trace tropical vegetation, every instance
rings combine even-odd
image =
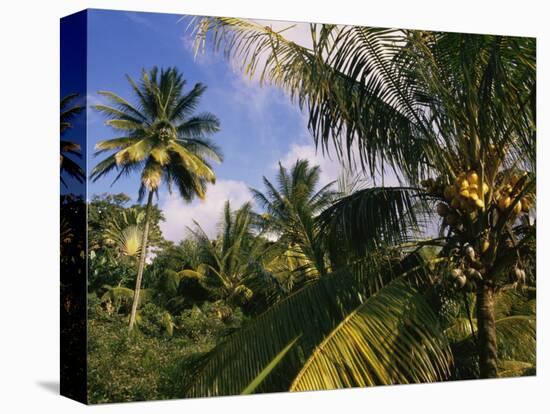
[[[130,100],[108,91],[99,92],[107,103],[94,106],[118,137],[99,141],[96,155],[109,154],[94,166],[90,179],[139,177],[137,204],[124,194],[101,194],[88,201],[89,258],[88,303],[90,401],[101,402],[313,390],[526,375],[536,373],[536,49],[534,39],[526,38],[311,24],[310,45],[297,45],[269,27],[233,18],[202,18],[193,20],[198,53],[213,53],[220,49],[248,75],[283,89],[307,116],[312,139],[321,151],[342,161],[341,178],[324,186],[320,181],[321,168],[302,158],[289,167],[280,164],[274,180],[263,176],[263,188],[253,188],[251,201],[238,206],[225,202],[214,237],[208,235],[201,222],[194,222],[178,244],[165,239],[160,229],[165,215],[152,201],[164,184],[187,201],[207,197],[217,178],[210,161],[222,162],[221,151],[212,137],[222,127],[214,114],[194,114],[206,86],[199,84],[189,89],[177,68],[143,70],[139,83],[127,76],[133,95]],[[388,176],[398,185],[383,185]]]

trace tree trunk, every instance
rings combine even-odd
[[[151,210],[152,204],[153,192],[150,190],[148,195],[148,199],[146,209],[145,221],[144,226],[141,245],[141,250],[138,271],[134,292],[132,308],[130,316],[129,331],[131,331],[135,324],[137,309],[139,303],[140,291],[143,274],[147,252],[147,243]]]
[[[477,316],[478,336],[478,348],[480,372],[481,378],[497,378],[497,345],[495,319],[494,306],[494,290],[492,285],[484,283],[479,286],[477,291],[476,312]]]

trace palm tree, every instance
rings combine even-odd
[[[134,104],[112,92],[100,90],[99,94],[105,97],[111,105],[96,105],[95,109],[102,113],[108,118],[106,124],[123,135],[98,142],[96,155],[111,151],[113,153],[96,165],[92,172],[91,176],[94,181],[113,171],[117,172],[114,182],[124,175],[140,172],[139,202],[147,195],[147,202],[141,244],[141,251],[133,303],[130,317],[129,330],[134,326],[141,284],[147,253],[147,242],[153,195],[157,193],[162,183],[167,185],[170,193],[174,185],[184,200],[189,201],[195,197],[204,198],[208,183],[215,183],[215,174],[207,159],[221,162],[222,158],[220,150],[207,136],[219,130],[219,120],[210,113],[193,114],[206,87],[200,83],[195,85],[189,92],[183,92],[186,82],[176,68],[159,69],[155,67],[148,71],[143,70],[140,84],[136,83],[130,76],[126,76],[137,100]]]
[[[534,221],[536,142],[535,112],[536,46],[535,39],[404,30],[379,29],[355,26],[311,25],[312,47],[307,48],[290,41],[270,28],[239,19],[203,18],[195,25],[199,44],[209,38],[218,47],[224,47],[227,55],[243,59],[243,68],[250,76],[259,71],[262,80],[284,87],[309,115],[309,126],[316,143],[329,152],[333,145],[339,158],[352,157],[355,150],[363,169],[373,175],[391,170],[405,185],[391,188],[383,187],[361,190],[343,199],[324,214],[321,222],[327,232],[352,245],[374,247],[409,242],[409,248],[432,245],[439,249],[439,257],[428,268],[437,272],[429,278],[432,286],[454,286],[458,291],[470,290],[475,292],[478,355],[481,377],[497,377],[499,360],[494,297],[512,278],[521,284],[534,282],[534,273],[525,274],[526,265],[534,251],[527,249],[534,239],[536,231]],[[367,373],[356,365],[359,380],[350,381],[327,360],[317,373],[343,386],[364,382]],[[441,233],[439,237],[415,241],[413,230],[421,227],[419,220],[433,221],[441,216]],[[431,207],[418,216],[412,209],[419,201]],[[347,332],[349,336],[359,334],[358,328]],[[334,349],[333,360],[339,360]]]
[[[245,203],[239,209],[232,211],[228,200],[224,206],[222,219],[219,225],[220,232],[216,240],[211,240],[197,222],[195,229],[190,229],[199,251],[200,263],[195,269],[187,269],[180,272],[183,277],[191,277],[196,278],[211,292],[218,298],[222,299],[233,305],[241,306],[252,300],[255,293],[251,288],[254,284],[252,280],[258,276],[258,269],[262,254],[266,251],[266,240],[259,235],[253,233],[254,218],[251,203]]]
[[[61,173],[64,172],[76,180],[81,183],[84,182],[85,175],[81,167],[74,161],[67,156],[72,155],[81,158],[80,145],[68,140],[61,139],[60,148],[60,163]],[[66,131],[72,127],[71,120],[85,108],[81,105],[67,106],[79,95],[75,93],[68,95],[61,99],[60,107],[61,111],[60,118],[60,133],[62,137]],[[67,185],[61,176],[61,181],[64,186],[67,187]]]
[[[282,247],[288,268],[309,278],[317,277],[326,273],[326,257],[315,224],[315,217],[329,205],[336,195],[331,189],[333,182],[327,184],[319,189],[320,166],[310,166],[308,160],[297,160],[289,171],[279,163],[279,171],[277,175],[277,186],[270,182],[267,178],[263,177],[265,193],[255,189],[251,189],[254,199],[265,212],[260,217],[260,223],[263,229],[277,238],[277,244]]]

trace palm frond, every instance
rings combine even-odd
[[[447,342],[440,328],[435,315],[423,297],[401,280],[397,280],[370,297],[339,324],[317,347],[291,385],[290,391],[323,390],[352,387],[360,387],[384,384],[396,384],[432,382],[449,378],[452,358]]]
[[[426,221],[425,197],[421,191],[415,188],[401,187],[373,187],[360,190],[338,200],[320,214],[318,221],[320,231],[329,242],[359,252],[385,245],[395,245],[415,239],[424,228]]]
[[[262,383],[265,379],[273,370],[277,365],[284,357],[296,342],[298,338],[295,338],[274,358],[242,392],[241,395],[245,395],[252,394]]]

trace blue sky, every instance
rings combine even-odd
[[[215,166],[218,179],[217,184],[208,190],[206,201],[186,204],[176,194],[169,196],[165,188],[160,192],[159,205],[164,210],[166,221],[162,228],[166,238],[176,241],[185,236],[185,229],[195,218],[212,237],[216,230],[215,223],[219,216],[225,199],[230,199],[235,207],[249,199],[248,186],[260,188],[262,175],[273,179],[279,159],[288,167],[298,158],[307,158],[323,167],[322,181],[327,182],[337,177],[338,164],[316,153],[312,140],[307,130],[305,117],[283,91],[269,86],[262,86],[244,77],[238,69],[221,55],[209,50],[195,60],[192,40],[185,21],[178,15],[97,10],[91,10],[88,16],[88,109],[87,113],[88,163],[90,169],[102,158],[92,156],[97,141],[115,136],[116,132],[105,126],[103,117],[90,106],[103,101],[96,91],[103,90],[113,91],[131,101],[133,97],[124,74],[138,78],[143,68],[176,66],[184,75],[189,87],[200,81],[208,86],[198,111],[209,111],[219,116],[222,131],[212,136],[224,152],[224,163]],[[111,187],[113,176],[90,184],[89,195],[111,192],[123,192],[136,199],[139,179],[137,175],[122,179]],[[293,28],[295,40],[306,39],[307,25],[299,25]],[[292,23],[273,22],[281,28]]]

